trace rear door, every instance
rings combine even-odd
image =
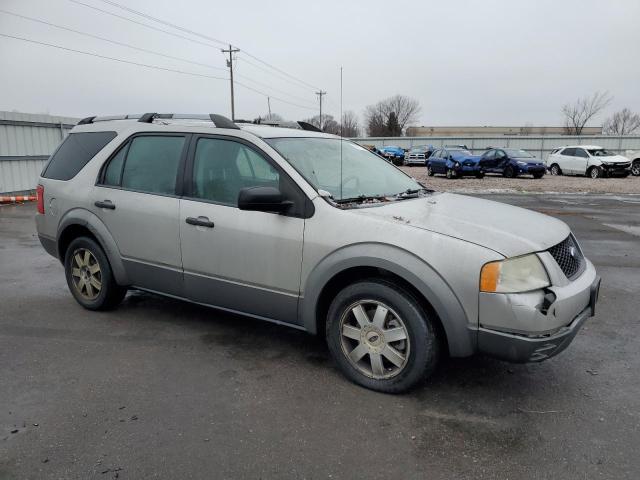
[[[574,173],[582,175],[586,174],[588,164],[589,156],[587,152],[582,148],[576,148],[574,156],[572,160],[573,161],[572,166]]]
[[[558,163],[563,173],[568,174],[574,174],[574,162],[575,148],[564,148],[558,156]]]
[[[191,300],[258,316],[293,323],[297,322],[297,304],[299,296],[303,241],[305,197],[294,182],[265,154],[249,143],[233,137],[203,135],[194,138],[185,175],[185,196],[180,203],[180,231],[185,281],[185,293]],[[253,186],[275,186],[295,205],[285,214],[240,210],[237,206],[238,194],[242,188]]]
[[[444,167],[442,155],[443,155],[443,150],[438,148],[430,158],[430,163],[435,174],[436,173],[444,173]]]
[[[182,265],[180,252],[179,203],[177,186],[182,184],[182,174],[187,150],[188,136],[183,134],[161,134],[146,133],[133,136],[110,158],[103,168],[98,182],[92,193],[92,210],[106,226],[114,238],[130,279],[135,286],[175,295],[182,296]]]

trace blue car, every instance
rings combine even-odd
[[[484,175],[484,170],[480,164],[480,156],[473,155],[468,150],[460,148],[439,148],[434,151],[427,161],[427,175],[432,176],[435,174],[443,174],[450,178],[454,178],[466,176],[474,176],[481,179]]]
[[[405,151],[401,147],[395,146],[384,146],[379,149],[382,153],[382,155],[390,161],[395,165],[402,165],[404,161],[405,155]]]
[[[484,170],[489,173],[498,173],[509,178],[514,178],[521,174],[530,174],[536,179],[542,178],[545,173],[546,168],[543,162],[524,150],[520,149],[498,148],[490,148],[481,157],[481,164]]]

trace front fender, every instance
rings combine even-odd
[[[475,353],[477,341],[477,331],[470,329],[463,307],[455,294],[444,279],[430,266],[420,258],[408,251],[389,245],[373,243],[362,243],[341,248],[324,258],[309,274],[304,286],[304,293],[300,305],[300,316],[306,330],[312,333],[317,333],[317,321],[316,314],[319,298],[324,287],[336,275],[350,268],[359,267],[371,267],[385,269],[409,282],[426,298],[438,315],[445,331],[451,356],[467,356]]]
[[[116,243],[109,231],[102,221],[93,213],[85,209],[77,208],[69,211],[63,216],[58,226],[57,237],[58,243],[64,230],[73,225],[80,225],[87,228],[96,238],[99,243],[102,247],[108,259],[116,281],[120,285],[128,285],[130,282],[119,251]]]

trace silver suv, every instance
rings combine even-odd
[[[444,354],[460,358],[481,352],[515,362],[541,361],[563,351],[595,308],[600,280],[565,223],[541,214],[495,202],[431,190],[361,146],[301,123],[301,129],[236,124],[218,114],[194,119],[172,114],[113,117],[81,120],[52,156],[39,179],[37,227],[42,246],[63,263],[70,292],[83,307],[94,310],[114,308],[132,287],[325,335],[331,354],[345,375],[362,386],[385,392],[402,392],[428,377]]]

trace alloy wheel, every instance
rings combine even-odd
[[[408,331],[402,319],[388,306],[378,301],[372,300],[361,300],[347,307],[340,320],[341,344],[343,353],[351,365],[361,373],[376,380],[390,378],[399,374],[406,367],[410,353],[410,347]]]
[[[636,176],[640,176],[640,160],[635,160],[632,165],[631,170],[632,175]]]
[[[98,261],[94,254],[89,250],[84,248],[80,248],[74,251],[71,264],[72,272],[71,271],[73,285],[77,291],[84,299],[92,301],[96,299],[102,289],[102,276],[100,266]]]

